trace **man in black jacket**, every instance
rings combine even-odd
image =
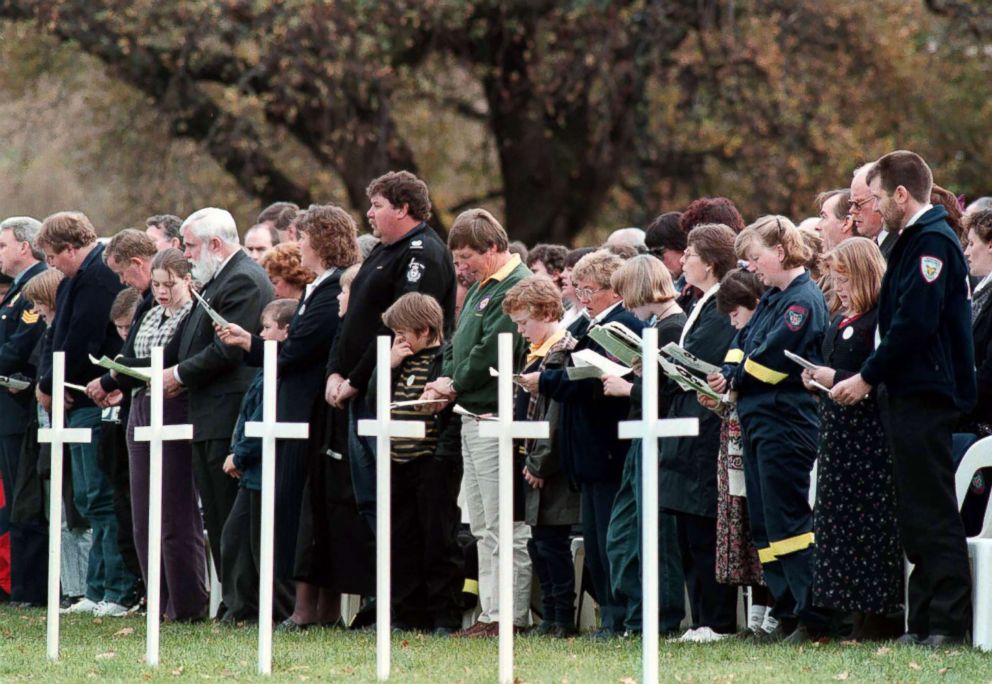
[[[872,197],[887,226],[899,229],[892,249],[879,297],[879,343],[858,374],[836,385],[830,395],[841,404],[852,404],[863,399],[873,386],[877,386],[882,419],[893,457],[900,535],[908,560],[915,565],[909,580],[908,631],[900,642],[933,646],[963,643],[971,621],[971,579],[964,530],[957,506],[952,455],[952,433],[961,414],[970,410],[977,396],[967,264],[958,239],[947,223],[945,208],[929,204],[933,175],[923,159],[909,151],[896,151],[881,157],[866,174]]]
[[[65,379],[69,382],[85,385],[100,374],[100,369],[89,361],[88,355],[113,357],[120,350],[120,340],[109,317],[110,306],[121,287],[118,279],[102,260],[103,249],[88,218],[80,212],[63,212],[47,217],[36,241],[51,266],[63,272],[66,277],[58,287],[52,335],[42,354],[48,356],[57,351],[65,352]],[[83,393],[66,390],[67,426],[93,429],[90,443],[70,445],[74,500],[77,508],[90,522],[93,533],[85,597],[67,611],[107,616],[125,615],[138,580],[124,562],[117,541],[118,522],[114,512],[113,489],[98,464],[101,410]],[[52,371],[48,370],[39,377],[36,393],[39,403],[51,411]]]
[[[0,577],[0,589],[9,593],[12,603],[43,604],[45,600],[45,584],[36,580],[41,575],[38,571],[46,561],[47,530],[36,524],[17,524],[11,518],[22,443],[33,405],[30,393],[25,391],[15,393],[0,388],[0,482],[6,503],[0,506],[0,566],[4,565],[3,553],[9,552],[7,560],[10,571],[10,585],[4,586]],[[0,223],[0,272],[14,280],[0,302],[0,375],[34,378],[36,370],[30,359],[33,350],[43,334],[46,325],[33,310],[33,305],[21,295],[22,288],[35,275],[45,270],[44,255],[34,244],[42,223],[30,217],[14,217]]]
[[[201,500],[214,563],[221,577],[225,577],[220,548],[222,530],[237,493],[237,483],[222,471],[243,395],[256,371],[244,364],[241,350],[221,343],[216,337],[211,319],[202,306],[196,305],[189,316],[179,340],[179,364],[164,371],[164,388],[173,397],[184,390],[189,392],[189,420],[194,430],[192,447],[194,475]],[[259,331],[261,310],[273,299],[273,289],[264,271],[243,252],[233,217],[224,209],[206,208],[194,213],[184,221],[181,231],[185,245],[185,256],[191,261],[193,278],[201,285],[203,299],[226,320],[252,332]],[[234,594],[233,583],[223,584],[225,608],[238,612],[244,600]]]

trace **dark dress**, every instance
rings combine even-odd
[[[901,605],[902,559],[895,512],[896,506],[891,457],[880,419],[874,390],[869,398],[849,407],[821,397],[819,409],[821,427],[818,450],[817,497],[814,513],[816,552],[814,578],[814,605],[842,610],[884,615]],[[852,376],[874,348],[877,310],[873,309],[852,320],[836,316],[824,337],[823,350],[824,365],[837,371],[835,383]]]

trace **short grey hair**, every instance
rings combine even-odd
[[[35,218],[23,216],[18,216],[4,219],[0,224],[0,231],[7,230],[11,230],[15,240],[19,242],[26,242],[29,244],[33,257],[40,261],[45,261],[46,257],[44,252],[37,245],[37,238],[42,227],[42,223]]]
[[[181,226],[181,230],[188,228],[198,239],[206,241],[215,237],[230,245],[240,245],[240,238],[237,231],[236,223],[233,217],[227,210],[211,207],[198,210],[187,217]]]
[[[976,199],[969,203],[966,208],[965,213],[969,215],[979,211],[992,209],[992,197],[984,196]]]

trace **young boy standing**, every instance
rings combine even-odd
[[[391,448],[392,472],[392,601],[393,623],[398,629],[428,629],[439,635],[448,635],[459,628],[461,621],[460,594],[462,585],[461,554],[456,538],[460,515],[457,502],[461,471],[457,464],[437,450],[438,437],[451,417],[451,410],[426,414],[411,407],[396,407],[390,412],[394,420],[419,420],[425,422],[425,439],[393,439]],[[394,334],[391,356],[393,403],[419,399],[428,383],[441,375],[444,315],[437,301],[428,295],[408,292],[383,313],[383,322]],[[376,377],[373,373],[367,395],[370,410],[375,411]]]

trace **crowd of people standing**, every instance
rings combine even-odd
[[[310,425],[309,440],[282,440],[277,446],[274,616],[282,630],[365,626],[373,617],[377,458],[390,458],[392,471],[392,615],[395,628],[469,637],[496,636],[499,621],[498,570],[500,554],[512,554],[514,630],[559,637],[576,636],[575,593],[588,590],[600,609],[596,640],[638,634],[642,627],[641,477],[644,467],[659,467],[660,625],[665,634],[682,641],[711,643],[728,637],[797,643],[837,636],[939,646],[964,643],[970,626],[970,575],[965,539],[985,517],[989,473],[978,472],[960,511],[954,488],[955,467],[971,443],[992,433],[992,355],[992,199],[960,207],[917,154],[898,150],[853,170],[850,187],[822,192],[811,232],[782,215],[765,215],[747,223],[730,199],[705,197],[656,218],[645,230],[624,227],[597,248],[515,244],[494,215],[482,208],[461,212],[443,237],[434,229],[427,184],[409,172],[390,172],[369,183],[368,235],[337,205],[272,204],[242,238],[229,211],[206,207],[183,219],[163,213],[102,240],[84,213],[60,212],[41,220],[15,216],[0,223],[0,270],[8,279],[0,311],[0,597],[23,607],[43,605],[47,580],[45,500],[52,459],[35,434],[51,420],[53,351],[65,353],[67,424],[94,430],[91,443],[71,445],[66,461],[61,580],[64,611],[110,617],[140,610],[148,568],[149,446],[133,436],[151,420],[147,370],[153,348],[164,348],[164,421],[194,425],[191,442],[167,442],[163,461],[162,612],[168,622],[208,618],[207,564],[215,565],[223,589],[219,621],[236,626],[257,619],[261,514],[261,445],[244,427],[262,416],[263,343],[278,342],[277,418]],[[589,331],[610,324],[638,336],[648,327],[714,369],[701,379],[710,392],[694,392],[663,376],[656,391],[663,416],[699,419],[699,436],[662,439],[658,464],[644,464],[641,445],[619,439],[617,423],[640,416],[644,389],[637,364],[623,376],[574,374],[574,354],[588,350],[614,359]],[[516,361],[514,419],[549,421],[550,437],[519,441],[515,454],[513,546],[499,548],[498,444],[480,434],[479,422],[497,411],[495,368],[499,334],[512,333]],[[385,455],[356,426],[376,413],[376,337],[392,337],[390,380],[395,419],[424,421],[426,439],[395,439]],[[585,583],[576,587],[571,540],[583,537]],[[367,597],[357,616],[345,624],[341,594]],[[89,356],[113,358],[132,374],[96,367]],[[739,625],[740,590],[749,589],[752,606]],[[913,564],[904,604],[903,554]],[[535,578],[542,598],[530,603]]]

